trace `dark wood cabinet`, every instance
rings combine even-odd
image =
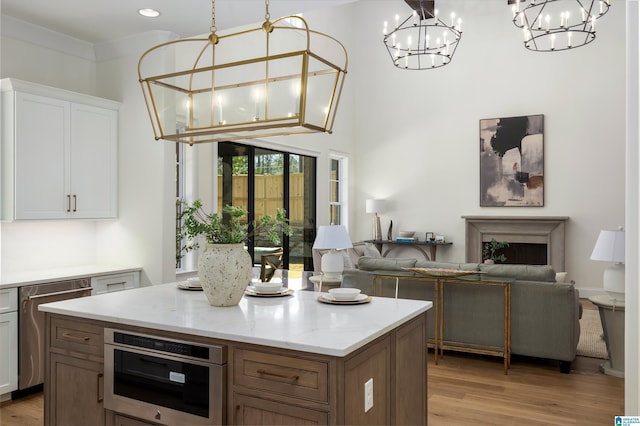
[[[47,316],[47,339],[48,345],[45,362],[45,425],[84,426],[105,425],[106,421],[103,400],[104,379],[103,348],[103,326],[89,321]]]

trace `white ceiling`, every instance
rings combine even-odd
[[[182,37],[189,37],[209,32],[212,16],[212,4],[210,0],[14,0],[1,0],[0,9],[2,15],[6,15],[93,43],[119,39],[135,34],[155,30],[171,31]],[[219,30],[265,21],[265,0],[217,0],[215,5],[216,15],[216,25]],[[356,0],[269,0],[269,9],[272,20],[282,16],[301,13],[351,2]],[[140,16],[136,11],[142,8],[153,8],[161,11],[161,16],[153,19]]]

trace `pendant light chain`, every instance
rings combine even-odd
[[[217,30],[216,24],[215,9],[215,0],[212,0],[212,24],[210,28],[211,33],[215,33]]]
[[[267,23],[270,19],[269,6],[270,1],[269,0],[265,0],[265,20]]]

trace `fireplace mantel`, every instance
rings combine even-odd
[[[523,243],[546,244],[549,263],[556,271],[565,271],[565,224],[570,218],[562,216],[462,216],[465,221],[465,249],[467,262],[478,263],[482,262],[482,245],[494,238],[499,241],[506,241],[516,243]]]

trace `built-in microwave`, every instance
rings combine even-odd
[[[105,328],[105,391],[104,404],[106,409],[126,415],[160,424],[173,425],[217,425],[226,423],[227,347],[189,342]]]

